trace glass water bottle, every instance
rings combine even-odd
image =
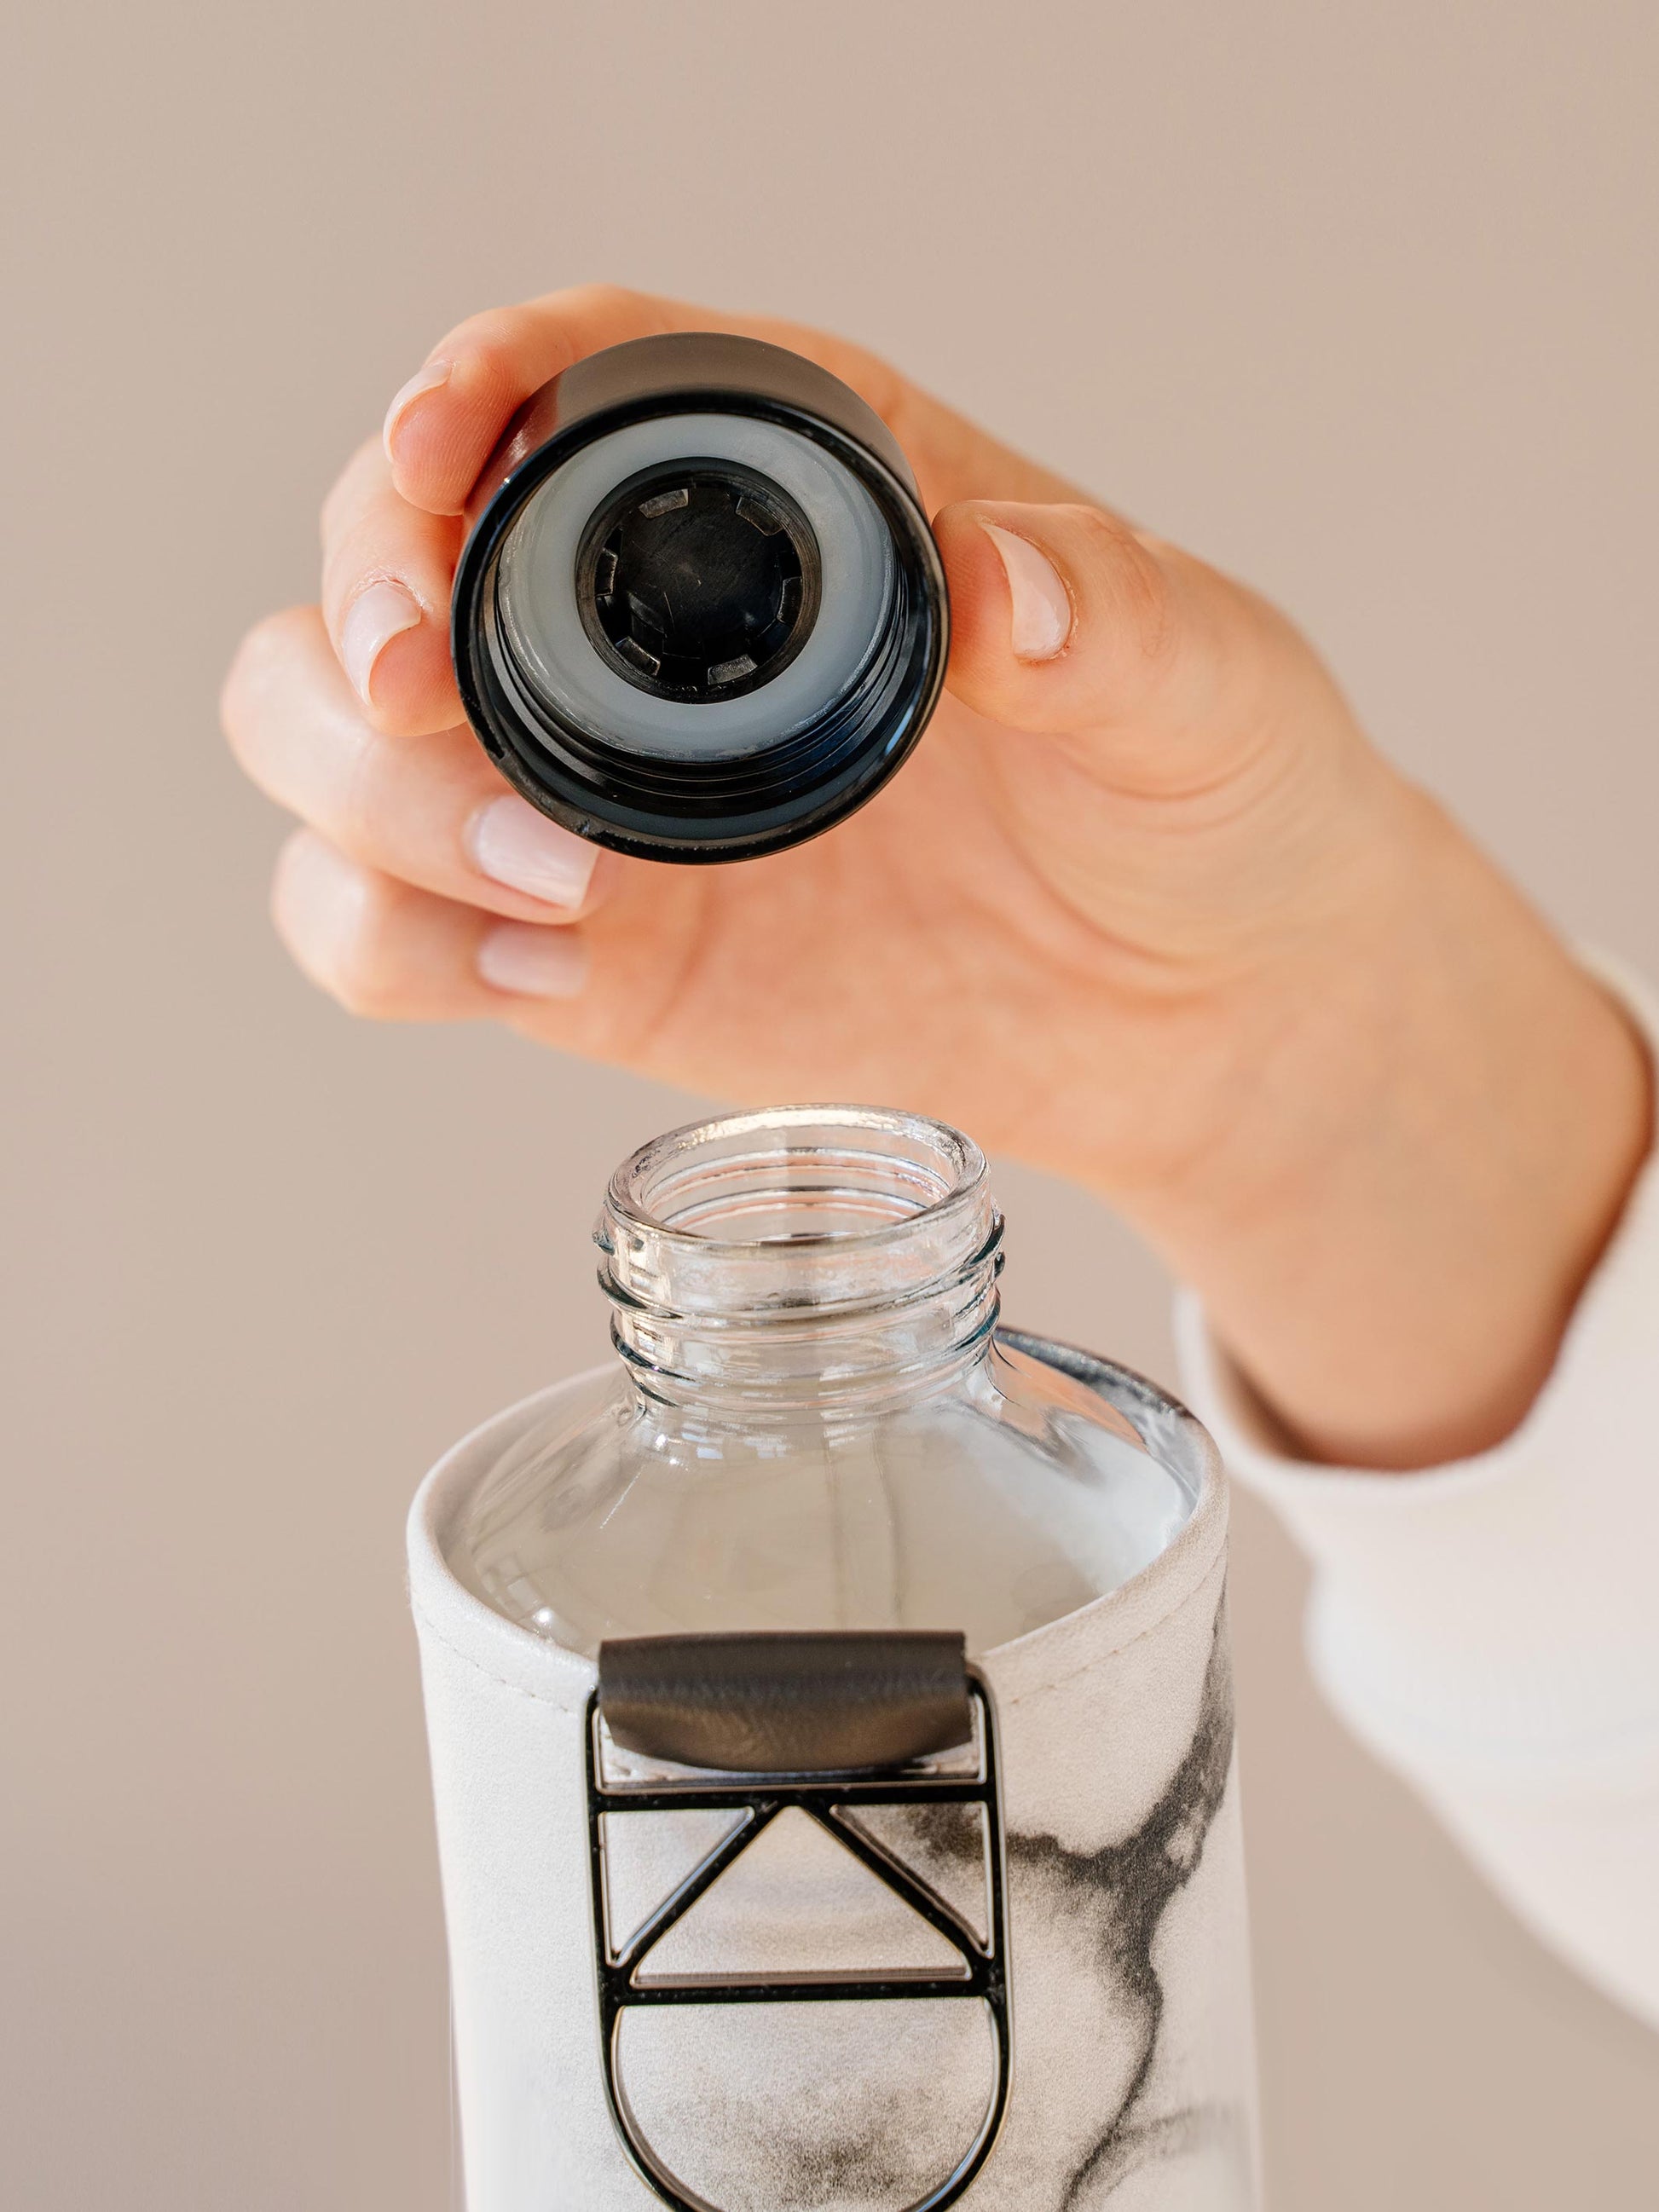
[[[1167,1547],[1194,1500],[1107,1400],[997,1334],[1002,1229],[979,1147],[941,1123],[896,1111],[807,1106],[736,1115],[663,1136],[635,1154],[611,1179],[596,1232],[619,1364],[605,1383],[518,1438],[478,1492],[458,1563],[479,1595],[509,1618],[586,1654],[607,1637],[720,1630],[961,1629],[974,1653],[1008,1642],[1121,1585]]]
[[[1252,2212],[1256,2203],[1254,2060],[1225,1601],[1225,1492],[1213,1446],[1190,1414],[1150,1382],[1092,1355],[998,1328],[1001,1225],[976,1146],[918,1115],[810,1105],[728,1115],[647,1145],[611,1180],[597,1230],[617,1360],[499,1415],[452,1450],[423,1485],[410,1519],[410,1586],[421,1642],[454,1993],[455,2051],[468,2212]]]

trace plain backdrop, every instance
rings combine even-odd
[[[4,1516],[3,2203],[23,2212],[440,2212],[451,2203],[446,1980],[400,1521],[424,1466],[477,1418],[602,1350],[587,1234],[605,1175],[626,1150],[700,1103],[474,1028],[426,1033],[356,1024],[290,972],[264,913],[280,824],[220,748],[214,694],[238,633],[265,608],[314,594],[316,507],[335,468],[449,323],[477,307],[596,276],[801,316],[855,333],[1012,440],[1280,599],[1320,640],[1382,744],[1459,810],[1565,928],[1659,969],[1655,760],[1659,18],[1649,0],[1350,4],[610,4],[288,0],[278,9],[90,3],[17,12],[7,31],[3,434],[8,1310]],[[1659,2047],[1529,1942],[1420,1811],[1321,1711],[1299,1659],[1300,1565],[1260,1510],[1239,1502],[1235,1584],[1271,2180],[1275,2212],[1651,2206],[1659,2197]],[[1155,1264],[1091,1201],[1005,1164],[1012,1315],[1170,1376],[1165,1285]]]

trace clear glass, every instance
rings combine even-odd
[[[859,1108],[800,1107],[739,1115],[674,1132],[641,1150],[613,1177],[596,1231],[620,1364],[605,1382],[571,1395],[517,1439],[481,1485],[451,1559],[463,1580],[505,1616],[585,1653],[607,1636],[724,1630],[903,1627],[963,1630],[971,1652],[1006,1643],[1117,1587],[1164,1551],[1192,1511],[1193,1493],[1107,1401],[1040,1358],[997,1340],[1001,1229],[979,1149],[952,1129],[916,1115]]]

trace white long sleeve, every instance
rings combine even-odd
[[[1553,1375],[1521,1427],[1492,1452],[1407,1475],[1311,1465],[1283,1455],[1250,1394],[1210,1336],[1196,1299],[1183,1293],[1176,1316],[1187,1390],[1237,1479],[1267,1499],[1315,1565],[1306,1634],[1313,1670],[1331,1705],[1376,1755],[1414,1784],[1522,1920],[1606,1993],[1659,2025],[1659,1159],[1650,1159],[1572,1322]],[[1659,1054],[1659,1008],[1626,973],[1598,964]]]

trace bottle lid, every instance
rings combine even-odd
[[[483,476],[453,592],[453,634],[457,678],[470,721],[504,775],[539,809],[581,836],[633,854],[682,863],[732,860],[781,850],[825,830],[869,799],[915,745],[938,699],[949,637],[944,569],[901,448],[872,409],[835,376],[788,350],[725,333],[676,333],[633,341],[588,357],[536,392],[518,412]]]

